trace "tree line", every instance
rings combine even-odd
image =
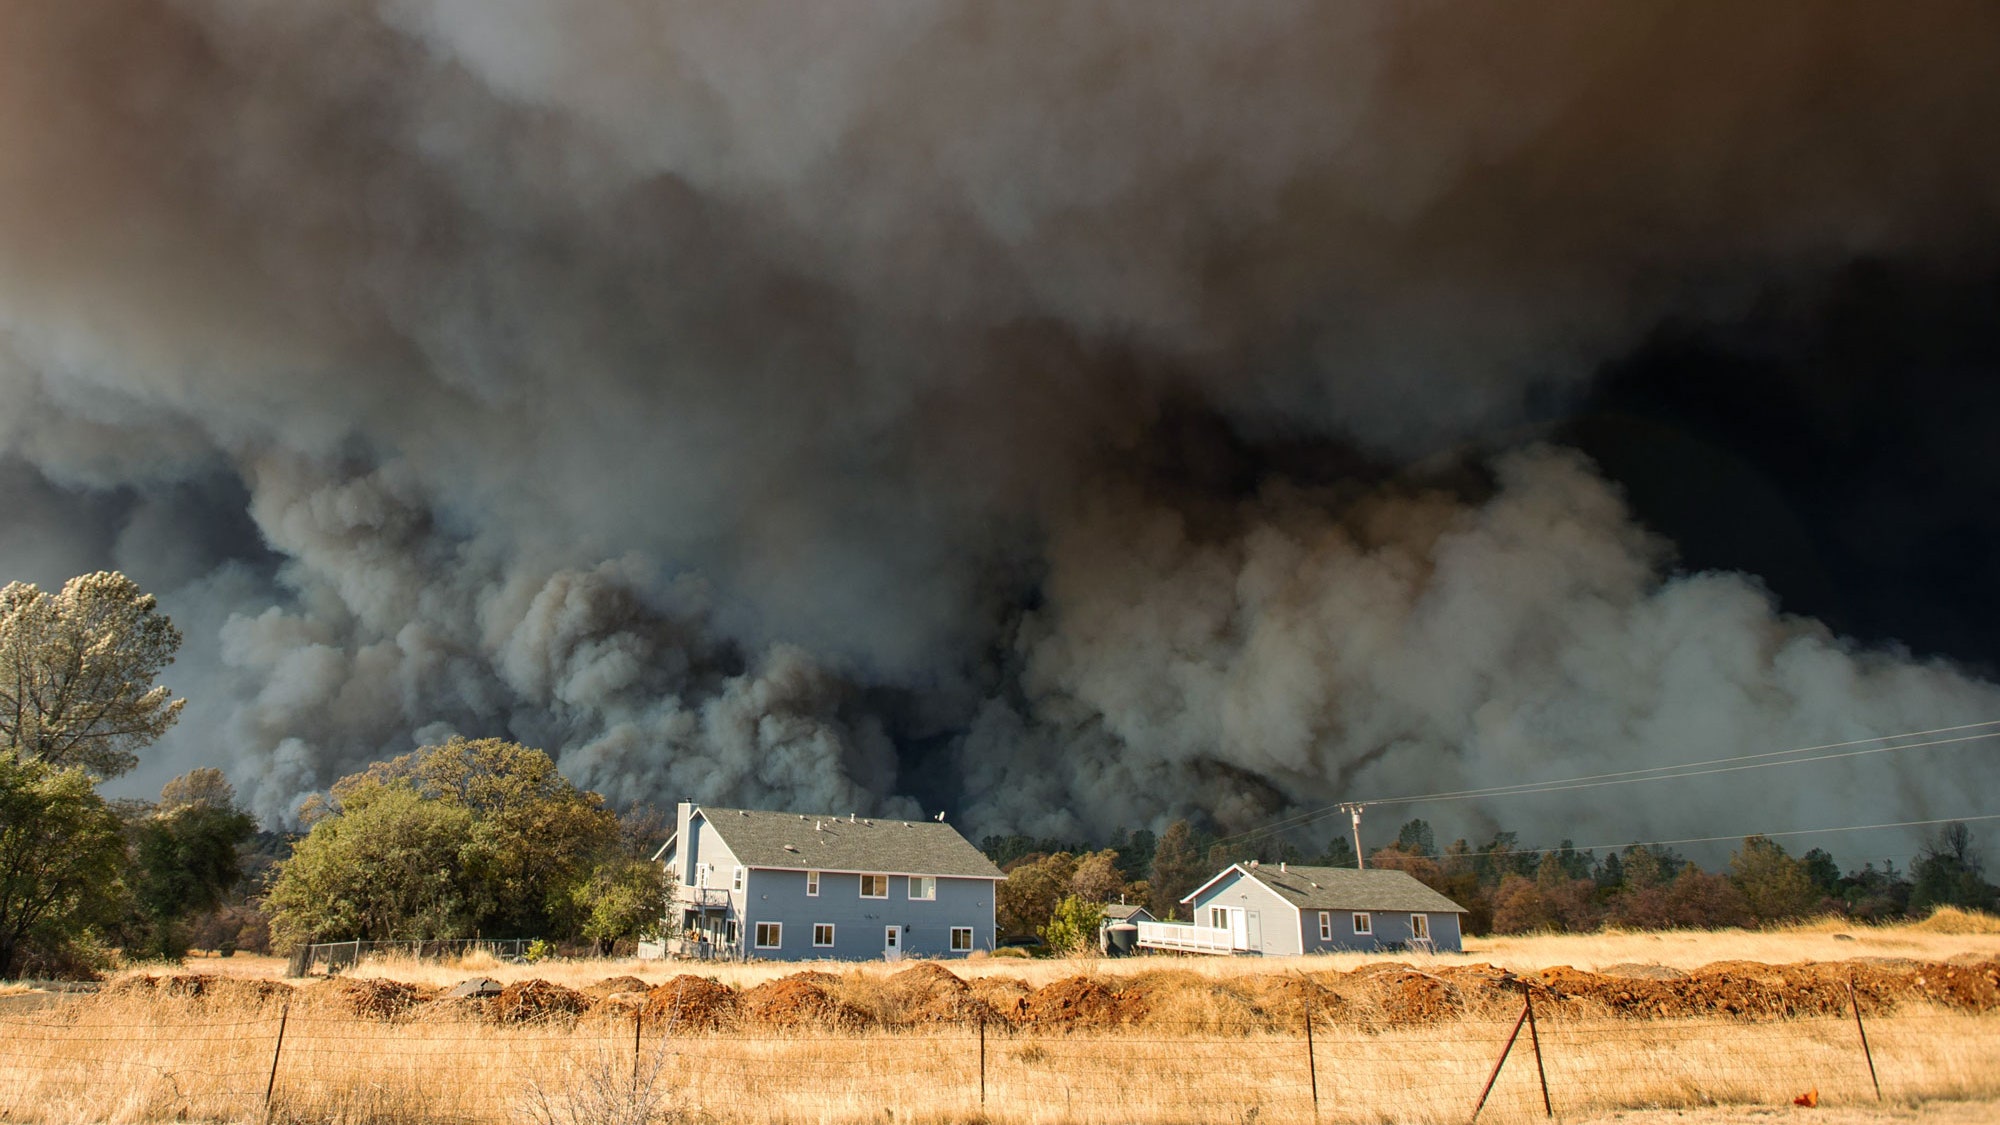
[[[342,779],[300,811],[310,829],[299,839],[260,831],[219,770],[200,768],[166,783],[158,801],[106,800],[97,787],[136,768],[140,752],[174,725],[186,703],[155,682],[173,660],[182,638],[151,597],[121,574],[82,575],[52,593],[21,582],[0,589],[0,978],[86,976],[122,957],[178,959],[196,943],[226,952],[238,944],[287,948],[311,941],[515,936],[592,942],[602,948],[657,926],[672,886],[649,852],[671,830],[663,814],[642,807],[616,816],[599,795],[575,788],[543,752],[500,740],[449,739]]]
[[[1415,818],[1400,826],[1394,843],[1369,853],[1368,867],[1402,870],[1466,908],[1465,929],[1472,934],[1752,926],[1832,914],[1870,922],[1927,916],[1940,906],[1989,911],[2000,905],[2000,891],[1987,877],[1972,831],[1962,823],[1947,824],[1929,837],[1906,872],[1889,861],[1843,872],[1828,852],[1815,848],[1795,857],[1768,836],[1746,837],[1721,870],[1710,871],[1668,847],[1635,845],[1597,855],[1564,842],[1552,850],[1523,849],[1516,833],[1502,831],[1478,846],[1461,837],[1439,850],[1429,823]],[[1186,918],[1182,898],[1232,863],[1253,861],[1354,868],[1357,856],[1346,834],[1335,835],[1317,855],[1279,838],[1247,843],[1216,839],[1181,819],[1161,832],[1118,830],[1103,850],[1064,840],[989,835],[981,849],[1010,876],[999,892],[999,921],[1003,934],[1048,936],[1051,922],[1060,922],[1056,937],[1066,937],[1075,917],[1090,905],[1123,901],[1143,905],[1158,919]]]

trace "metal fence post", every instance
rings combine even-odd
[[[1314,1120],[1319,1120],[1320,1103],[1316,1067],[1316,1054],[1314,1045],[1312,1009],[1310,993],[1304,994],[1304,1008],[1305,1040],[1307,1049],[1309,1074]]]
[[[640,1087],[641,1057],[641,1040],[643,1016],[643,1007],[635,1007],[634,1014],[632,1083],[635,1099]]]
[[[1523,987],[1525,1011],[1542,1094],[1545,1108],[1545,1115],[1552,1118],[1553,1114],[1552,1106],[1533,1008],[1530,986],[1524,982]]]
[[[1850,1003],[1877,1100],[1881,1102],[1883,1097],[1876,1069],[1858,1004],[1858,995],[1853,974],[1847,983]]]
[[[288,1021],[289,1003],[288,998],[282,1005],[280,1020],[264,1098],[265,1113],[268,1119]]]
[[[979,1081],[979,1093],[980,1105],[983,1112],[987,1101],[987,1047],[986,1024],[983,1008],[978,1014]]]
[[[1468,1123],[1476,1121],[1487,1100],[1529,1014],[1529,1008],[1525,1007],[1509,1035],[1480,1095]]]

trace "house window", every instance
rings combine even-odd
[[[696,863],[696,888],[706,889],[708,883],[709,865],[705,863]]]
[[[735,867],[732,884],[732,891],[741,893],[744,889],[746,877],[746,869],[741,866]]]
[[[887,899],[888,875],[860,875],[860,897],[868,898]]]
[[[1428,916],[1424,914],[1411,914],[1411,929],[1413,940],[1428,940],[1430,936],[1428,922]]]
[[[952,927],[950,933],[950,949],[954,952],[970,952],[973,947],[973,927]]]
[[[1221,907],[1210,907],[1210,927],[1218,929],[1229,929],[1229,922],[1227,908]]]
[[[732,918],[726,925],[726,939],[727,943],[733,945],[737,943],[739,939],[738,922]]]
[[[909,899],[915,901],[930,901],[936,899],[936,877],[924,876],[909,876]]]
[[[806,876],[806,894],[810,897],[818,897],[820,890],[820,871],[807,871]]]
[[[1352,914],[1352,928],[1354,933],[1358,935],[1365,935],[1372,934],[1372,921],[1370,913],[1359,912]]]
[[[1332,929],[1331,912],[1321,911],[1318,915],[1319,932],[1320,940],[1324,942],[1332,940]]]
[[[823,923],[816,923],[813,928],[813,946],[820,948],[827,948],[835,945],[835,924]]]
[[[782,924],[774,922],[758,922],[755,928],[755,947],[761,949],[776,949],[781,947],[782,941]]]

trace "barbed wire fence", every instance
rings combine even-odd
[[[94,1017],[87,1002],[0,1020],[0,1121],[25,1122],[84,1119],[527,1122],[531,1125],[642,1125],[670,1121],[969,1120],[1039,1122],[1172,1122],[1525,1121],[1626,1108],[1720,1104],[1872,1104],[1885,1100],[2000,1097],[2000,1017],[1937,1011],[1875,1013],[1765,1020],[1579,1018],[1553,1014],[1526,992],[1517,1019],[1362,1028],[1308,1008],[1295,1032],[1236,1035],[1160,1026],[1051,1031],[986,1019],[866,1033],[809,1027],[774,1032],[696,1031],[640,1009],[499,1026],[452,1013],[374,1019],[288,1001],[235,1019]]]

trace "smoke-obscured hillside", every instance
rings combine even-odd
[[[1997,552],[1992,458],[1946,456],[1998,419],[1981,294],[2000,263],[1997,12],[1968,2],[1897,14],[1822,5],[1366,5],[764,4],[73,0],[0,10],[0,572],[45,582],[111,564],[159,592],[189,641],[168,682],[192,703],[134,791],[197,764],[220,764],[269,823],[356,766],[456,731],[545,745],[577,782],[613,797],[910,813],[950,806],[973,831],[1057,835],[1192,815],[1224,832],[1337,797],[1466,787],[1768,750],[2000,717],[1989,632],[1966,628]],[[1506,816],[1560,821],[1556,836],[1616,838],[1949,816],[1997,779],[1993,755],[1973,747],[1909,764],[1839,763],[1765,787],[1724,784],[1638,800],[1568,799]],[[1728,364],[1771,424],[1743,433],[1673,393]],[[1872,269],[1869,330],[1829,289]],[[1974,311],[1936,319],[1894,297],[1921,290]]]

